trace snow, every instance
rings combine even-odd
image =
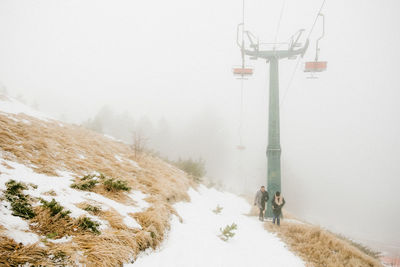
[[[136,161],[134,161],[130,159],[123,158],[119,155],[114,155],[115,159],[116,159],[120,162],[123,162],[124,160],[128,162],[136,168],[138,169],[142,169],[141,168]]]
[[[231,267],[254,266],[263,265],[265,261],[270,266],[286,266],[290,267],[305,266],[302,261],[286,248],[284,243],[279,240],[275,235],[265,230],[262,223],[255,218],[245,215],[252,208],[244,199],[232,194],[200,186],[197,191],[191,188],[188,192],[191,198],[191,202],[181,202],[174,205],[177,211],[183,219],[182,224],[175,215],[171,221],[171,229],[161,247],[155,251],[149,249],[142,253],[134,264],[127,264],[126,267],[132,266],[137,267],[164,266],[184,267],[207,266]],[[101,223],[100,231],[108,227],[108,222],[100,219],[77,207],[76,204],[83,202],[96,202],[104,210],[113,208],[123,217],[123,221],[128,227],[141,229],[140,224],[128,214],[146,210],[151,205],[144,199],[148,196],[139,191],[132,191],[127,195],[136,202],[135,206],[125,205],[95,193],[77,190],[70,188],[74,178],[73,173],[58,171],[59,177],[54,177],[36,173],[32,170],[36,166],[29,166],[2,159],[0,150],[0,198],[5,187],[5,182],[11,179],[29,184],[36,184],[37,188],[30,187],[23,192],[33,197],[39,197],[49,201],[53,198],[71,212],[70,216],[76,218],[83,215]],[[0,233],[26,245],[38,242],[40,238],[37,234],[30,232],[28,222],[20,217],[13,216],[8,202],[4,200],[0,202],[0,224],[4,229]],[[46,121],[51,118],[11,98],[2,96],[0,100],[0,113],[20,122],[13,115],[22,113]],[[219,239],[219,229],[236,222],[238,228],[234,237],[226,242]],[[117,161],[126,161],[140,169],[139,165],[135,161],[115,155]],[[49,241],[55,243],[71,242],[71,237],[64,237],[59,239]],[[224,208],[219,215],[211,212],[218,205]],[[55,192],[55,196],[45,195],[49,191]],[[22,122],[27,124],[32,123],[24,118]],[[108,135],[104,135],[110,139],[120,141]],[[9,165],[12,169],[6,168],[2,163]],[[84,159],[85,155],[79,154],[80,159]]]
[[[138,211],[137,212],[143,211],[150,207],[150,205],[147,201],[143,200],[149,196],[145,194],[140,191],[136,190],[135,191],[131,191],[131,192],[128,196],[135,201],[138,207]]]
[[[181,202],[174,205],[177,211],[183,219],[183,224],[174,216],[171,222],[171,230],[160,248],[156,251],[148,250],[140,255],[135,263],[124,265],[129,267],[172,266],[176,267],[215,266],[222,267],[263,266],[267,263],[273,267],[285,266],[290,267],[305,266],[301,260],[286,248],[284,243],[279,240],[275,235],[265,230],[262,223],[255,218],[245,215],[252,208],[244,199],[232,194],[200,186],[197,192],[191,188],[189,192],[192,202],[185,203]],[[217,237],[220,228],[236,223],[238,228],[234,237],[226,242],[222,241]],[[219,215],[211,212],[218,205],[224,208]]]
[[[34,117],[41,120],[47,121],[50,119],[54,119],[44,114],[31,108],[24,104],[12,98],[4,96],[0,96],[0,112],[17,115],[18,114],[23,113],[29,116]],[[26,123],[25,120],[24,123]]]
[[[127,159],[128,162],[136,168],[140,170],[141,168],[136,161],[130,160],[132,159]]]
[[[6,190],[5,183],[11,179],[28,184],[38,185],[36,189],[28,186],[29,190],[24,190],[24,193],[34,197],[41,198],[50,201],[54,198],[58,202],[67,209],[71,211],[70,217],[78,218],[83,215],[101,223],[99,229],[104,231],[108,226],[108,222],[101,219],[77,207],[76,204],[83,202],[95,202],[99,204],[103,210],[114,209],[123,217],[123,221],[128,227],[141,229],[141,225],[133,218],[129,214],[143,211],[149,207],[149,203],[143,200],[148,196],[139,191],[132,191],[127,195],[134,200],[137,205],[133,206],[123,204],[110,199],[96,193],[78,190],[70,188],[74,178],[72,173],[60,171],[57,172],[61,177],[54,177],[36,173],[32,169],[25,165],[2,159],[0,153],[0,190]],[[17,242],[21,242],[25,244],[35,243],[38,239],[37,235],[27,232],[29,228],[28,224],[21,218],[12,215],[6,201],[2,201],[0,205],[0,225],[7,229],[4,233],[8,237],[12,238]],[[54,192],[55,196],[44,194],[50,191]],[[6,168],[2,163],[9,165],[12,169]]]
[[[120,162],[122,162],[123,161],[121,157],[118,155],[114,155],[115,158]]]
[[[29,187],[24,193],[37,198],[41,198],[47,201],[54,199],[71,212],[70,216],[76,218],[82,216],[86,216],[100,223],[99,229],[104,231],[108,226],[108,222],[101,219],[77,207],[76,204],[83,202],[97,202],[103,210],[115,209],[123,218],[123,221],[128,227],[141,229],[140,224],[128,214],[143,211],[149,207],[149,203],[143,200],[148,196],[139,191],[132,191],[127,195],[134,200],[137,205],[133,206],[125,205],[95,193],[77,190],[70,188],[74,178],[74,174],[61,171],[57,171],[60,177],[54,177],[36,173],[32,170],[37,167],[30,165],[25,165],[2,159],[4,152],[0,151],[0,197],[2,194],[2,190],[6,190],[5,183],[11,179],[28,184],[36,184],[37,188]],[[0,225],[6,228],[1,233],[19,242],[26,244],[31,244],[39,241],[39,237],[35,234],[29,232],[29,226],[26,221],[19,217],[13,216],[8,201],[0,201]],[[54,119],[25,105],[12,98],[0,94],[0,114],[8,117],[18,122],[21,121],[26,124],[31,124],[29,120],[17,118],[15,115],[22,113],[35,118],[46,121]],[[116,159],[120,161],[125,160],[137,168],[140,168],[136,162],[128,159],[123,159],[120,155],[115,155]],[[51,191],[55,193],[55,196],[44,194]],[[85,159],[85,155],[79,154],[79,159]],[[104,135],[112,140],[120,141],[112,137]],[[59,240],[59,242],[67,242],[67,240]],[[59,127],[65,126],[58,122]],[[11,165],[11,169],[4,166]],[[41,205],[38,202],[34,205]]]
[[[72,238],[71,236],[67,236],[57,239],[48,239],[48,241],[49,241],[56,244],[69,242],[70,240],[71,242]]]
[[[112,136],[107,134],[103,134],[104,137],[105,135],[105,137],[110,139],[114,141],[124,143],[123,141]]]
[[[6,230],[2,233],[9,238],[13,239],[17,242],[21,242],[25,245],[36,243],[39,239],[38,235],[29,232],[29,226],[27,222],[21,218],[16,216],[13,216],[11,211],[8,206],[1,203],[0,208],[0,223]]]

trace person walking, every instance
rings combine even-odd
[[[265,186],[261,186],[260,190],[258,191],[257,191],[254,202],[254,205],[257,205],[259,209],[259,220],[262,221],[264,220],[264,216],[265,204],[268,200],[269,198],[268,192],[265,190]]]
[[[274,225],[276,220],[277,221],[277,225],[280,226],[280,219],[282,212],[282,208],[285,204],[285,201],[283,197],[279,191],[277,191],[274,196],[272,201],[273,219],[273,223]]]

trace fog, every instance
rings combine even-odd
[[[231,67],[240,64],[240,52],[236,44],[236,25],[241,22],[242,2],[238,0],[169,1],[43,0],[0,0],[0,81],[9,94],[59,119],[76,124],[83,124],[105,114],[111,118],[102,130],[128,142],[132,131],[142,129],[151,148],[159,151],[162,156],[174,159],[181,157],[203,158],[206,162],[207,175],[230,190],[242,194],[253,194],[259,186],[266,183],[266,164],[268,89],[268,65],[261,60],[248,62],[255,68],[254,76],[244,82],[242,136],[246,151],[238,151],[240,115],[240,82],[232,76]],[[321,34],[321,23],[317,24],[310,37],[310,46],[290,80],[297,61],[280,60],[282,172],[282,190],[287,202],[287,209],[298,217],[346,235],[376,248],[400,254],[400,140],[400,87],[398,82],[400,54],[399,10],[400,2],[396,0],[328,1],[322,11],[326,17],[325,37],[320,42],[320,59],[328,61],[328,70],[318,75],[319,79],[308,79],[302,70],[305,61],[315,59],[315,39]],[[298,1],[292,0],[266,1],[246,0],[246,27],[266,42],[285,41],[301,27],[307,34],[323,1],[311,0]],[[278,23],[283,5],[283,12],[278,32]]]

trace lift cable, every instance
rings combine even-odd
[[[318,19],[319,14],[321,13],[322,9],[325,4],[326,0],[323,0],[323,2],[319,10],[320,11],[318,11],[313,24],[307,37],[308,40],[315,26]]]
[[[244,150],[245,146],[244,148],[242,137],[243,117],[243,97],[244,85],[244,81],[243,76],[241,80],[240,93],[240,108],[239,127],[238,131],[239,137],[239,145],[236,147],[240,150]],[[245,15],[245,0],[243,0],[242,3],[242,46],[244,49],[244,35]],[[246,68],[245,67],[245,60],[244,53],[242,50],[242,69]]]
[[[283,105],[287,94],[290,88],[297,70],[299,64],[301,60],[301,57],[298,57],[297,61],[292,73],[288,84],[284,92],[281,103],[280,104],[280,109],[283,109]],[[306,40],[308,40],[309,39],[314,28],[318,19],[319,15],[321,12],[323,7],[324,7],[326,0],[323,0],[322,4],[316,16],[312,26]],[[283,159],[282,159],[281,163],[282,171],[281,175],[283,176],[284,174],[283,170],[285,169],[284,166],[285,163]]]
[[[240,149],[240,151],[243,147],[242,136],[243,116],[243,96],[244,82],[242,78],[241,82],[240,103],[240,114],[239,131],[239,145],[238,149]]]
[[[293,81],[294,77],[301,59],[301,57],[298,57],[295,67],[293,70],[291,77],[283,95],[283,97],[281,103],[281,108],[283,107],[284,101],[289,90]],[[321,12],[325,4],[326,0],[323,0],[323,1],[319,10],[317,13],[317,14],[311,28],[307,37],[307,39],[309,39],[318,19],[319,15]]]
[[[284,10],[285,6],[286,0],[284,0],[282,4],[280,15],[277,26],[277,28],[275,36],[274,45],[273,49],[275,50],[276,49],[276,45],[279,32],[281,23]]]

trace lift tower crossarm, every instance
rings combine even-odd
[[[307,49],[309,44],[309,40],[307,38],[305,45],[301,48],[295,50],[294,48],[301,35],[303,30],[297,31],[297,36],[296,40],[292,42],[288,50],[277,50],[273,49],[269,50],[260,50],[258,44],[254,43],[252,36],[255,37],[250,32],[246,31],[246,34],[250,43],[250,47],[253,49],[246,49],[244,46],[244,40],[242,40],[242,45],[238,40],[237,42],[239,46],[244,54],[252,57],[253,58],[262,58],[268,60],[272,58],[280,59],[293,57],[299,55],[303,56]],[[240,24],[237,26],[240,27]]]
[[[304,47],[300,49],[294,50],[250,50],[244,49],[244,53],[249,56],[266,59],[268,60],[272,58],[281,59],[299,55],[303,56],[308,47],[308,39]]]

